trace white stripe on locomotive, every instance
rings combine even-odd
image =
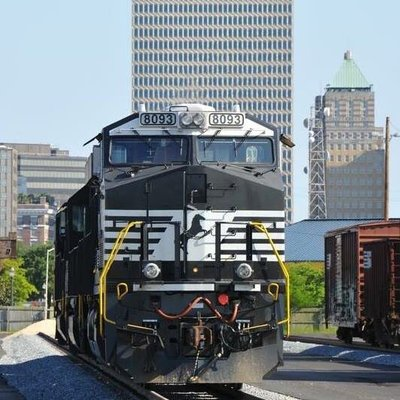
[[[245,250],[245,240],[244,224],[236,223],[232,220],[237,219],[250,221],[255,220],[267,220],[264,224],[270,232],[272,239],[278,241],[276,247],[280,254],[284,256],[284,246],[283,221],[284,215],[283,211],[257,210],[238,210],[234,212],[230,211],[188,210],[187,217],[189,230],[196,215],[200,215],[202,231],[188,241],[188,261],[213,261],[215,254],[215,222],[224,222],[221,226],[221,239],[229,239],[238,243],[221,243],[221,251],[232,251],[233,255],[235,250]],[[157,222],[153,226],[164,231],[149,232],[149,239],[156,243],[149,243],[149,260],[156,260],[173,261],[175,256],[174,243],[174,228],[172,224],[163,223],[159,220],[171,221],[183,221],[183,210],[151,210],[149,218],[157,217]],[[117,238],[119,232],[129,221],[145,219],[146,210],[105,210],[105,239],[109,239],[105,245],[105,251],[108,256],[113,246],[113,239]],[[253,243],[253,249],[258,252],[265,251],[261,254],[253,254],[253,261],[260,261],[262,257],[270,261],[276,261],[272,249],[263,233],[253,232],[253,240],[266,242]],[[133,229],[127,236],[122,248],[129,250],[124,254],[118,254],[116,260],[128,259],[134,261],[139,260],[139,254],[129,254],[129,252],[137,250],[140,231]],[[246,256],[242,254],[236,254],[234,260],[245,260]],[[222,254],[222,260],[233,260],[232,255]],[[136,240],[135,243],[129,243],[129,240]],[[181,250],[181,261],[184,254]]]

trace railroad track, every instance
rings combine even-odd
[[[260,398],[233,388],[223,385],[190,384],[174,385],[167,385],[149,384],[144,386],[133,383],[129,377],[125,376],[98,362],[83,354],[72,353],[67,346],[61,346],[54,338],[39,332],[39,336],[56,347],[68,356],[74,363],[79,365],[90,373],[94,374],[97,378],[108,386],[113,388],[116,393],[123,399],[130,400],[203,400],[260,400]]]
[[[378,351],[382,353],[390,353],[400,355],[400,347],[398,346],[392,349],[378,346],[373,346],[364,342],[353,341],[351,344],[347,344],[342,341],[338,339],[330,338],[317,337],[297,336],[290,336],[284,340],[291,341],[297,341],[307,343],[319,344],[324,345],[330,345],[334,346],[347,348],[352,349],[358,349],[374,351]]]

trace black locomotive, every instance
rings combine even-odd
[[[97,359],[130,376],[137,383],[227,383],[258,382],[264,379],[282,363],[283,325],[288,321],[286,308],[288,304],[287,272],[281,259],[284,253],[284,195],[279,163],[280,141],[275,128],[239,111],[218,113],[211,107],[195,104],[171,106],[166,112],[139,112],[106,127],[97,137],[99,144],[93,147],[91,179],[58,212],[56,223],[55,312],[57,325],[56,337],[76,351],[89,353]]]

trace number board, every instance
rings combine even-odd
[[[214,112],[209,114],[209,126],[226,127],[238,127],[243,125],[244,123],[244,113]]]
[[[140,116],[140,124],[146,126],[167,126],[176,125],[176,113],[164,112],[162,113],[141,113]]]

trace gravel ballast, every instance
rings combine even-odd
[[[25,396],[27,400],[48,400],[61,399],[86,400],[90,398],[98,400],[108,400],[121,399],[118,395],[104,384],[78,366],[73,364],[63,353],[40,337],[35,334],[40,331],[48,334],[54,334],[55,326],[53,321],[42,321],[4,339],[0,345],[3,351],[0,360],[0,373],[7,381],[11,385],[17,388],[21,394]]]
[[[116,392],[77,365],[73,364],[62,352],[38,336],[39,331],[53,336],[55,329],[54,320],[42,321],[3,339],[0,345],[0,374],[13,386],[17,388],[28,400],[79,399],[95,398],[99,400],[112,400],[121,398]],[[308,356],[323,356],[360,362],[389,365],[400,367],[400,355],[383,353],[377,351],[359,350],[351,350],[341,347],[284,341],[284,354],[298,354]],[[295,398],[262,390],[254,386],[244,385],[243,390],[261,398],[275,400],[291,400]]]

